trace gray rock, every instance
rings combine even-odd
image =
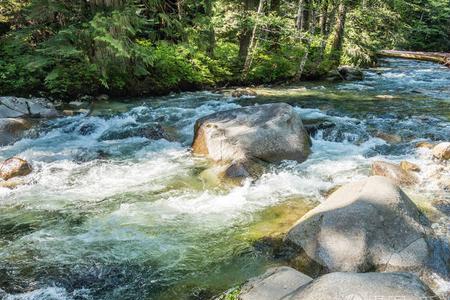
[[[372,175],[384,176],[392,180],[397,184],[407,186],[416,184],[419,182],[419,178],[413,173],[408,170],[406,170],[399,165],[388,162],[381,161],[377,161],[372,164]]]
[[[46,118],[53,117],[59,115],[53,105],[48,100],[41,98],[31,98],[31,99],[12,97],[0,97],[0,118],[34,117]]]
[[[286,237],[285,242],[295,248],[299,256],[303,255],[322,266],[326,271],[365,272],[372,270],[389,271],[409,270],[415,271],[423,268],[427,262],[430,255],[429,246],[426,239],[426,234],[430,229],[427,224],[421,224],[426,221],[415,205],[402,190],[389,179],[377,175],[363,180],[345,185],[332,194],[328,199],[305,215],[291,228]]]
[[[289,300],[331,300],[344,299],[361,300],[384,299],[418,300],[429,299],[439,299],[429,288],[414,275],[406,273],[331,273],[318,278],[309,284],[300,288],[291,295],[282,299]]]
[[[290,295],[300,287],[307,284],[313,280],[312,278],[289,267],[276,267],[268,270],[266,273],[259,277],[250,280],[242,287],[239,299],[242,300],[269,300],[284,299],[285,297]]]
[[[240,108],[216,113],[197,120],[195,128],[195,136],[192,146],[194,154],[206,156],[215,161],[245,161],[253,159],[269,162],[279,162],[283,160],[295,160],[301,162],[307,159],[310,152],[310,139],[304,127],[300,118],[290,105],[283,103],[278,103]]]
[[[0,146],[4,146],[13,143],[18,140],[21,136],[23,132],[31,127],[31,123],[25,119],[17,118],[5,118],[0,120]]]
[[[306,275],[288,267],[281,267],[268,270],[264,275],[250,280],[243,286],[239,295],[239,300],[332,300],[345,299],[360,300],[383,299],[422,300],[423,299],[439,299],[421,280],[414,275],[407,273],[344,273],[338,272],[325,275],[314,280]]]

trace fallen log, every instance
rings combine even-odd
[[[425,61],[430,61],[439,63],[444,65],[450,68],[450,53],[436,52],[420,52],[410,51],[388,50],[382,50],[378,52],[378,55],[386,57],[391,57],[409,59]]]

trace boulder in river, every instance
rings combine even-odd
[[[22,117],[45,118],[54,117],[58,115],[58,114],[54,106],[48,100],[41,98],[32,98],[30,99],[14,97],[0,97],[0,118],[15,118]]]
[[[419,181],[418,177],[413,173],[408,170],[403,169],[400,165],[395,164],[388,162],[381,161],[377,161],[372,164],[372,174],[374,175],[383,176],[393,180],[396,184],[405,185],[405,186],[417,184]]]
[[[6,160],[1,164],[0,169],[0,177],[4,180],[8,180],[15,177],[25,176],[31,173],[32,172],[32,168],[30,164],[25,160],[17,157],[13,157]]]
[[[438,159],[443,160],[449,160],[450,158],[450,142],[444,142],[435,146],[432,150],[433,156]]]
[[[205,156],[215,161],[233,162],[238,161],[260,160],[266,162],[279,162],[283,160],[294,160],[302,163],[309,156],[311,141],[299,116],[290,105],[283,103],[277,103],[246,107],[215,113],[197,120],[195,127],[195,134],[192,146],[194,154]]]
[[[264,275],[251,280],[243,286],[237,299],[244,300],[319,300],[353,299],[357,300],[370,299],[406,299],[410,300],[431,299],[439,299],[419,278],[414,275],[406,273],[344,273],[338,272],[325,275],[313,280],[313,279],[291,268],[285,267],[279,267],[268,270]]]
[[[363,180],[345,185],[332,194],[328,199],[302,217],[290,230],[285,239],[285,243],[294,249],[297,256],[296,260],[300,262],[311,260],[319,265],[324,271],[363,272],[374,270],[390,271],[407,270],[415,271],[423,268],[429,258],[430,254],[426,233],[430,230],[427,221],[414,204],[403,191],[390,180],[384,177],[374,176]]]
[[[8,145],[18,140],[23,132],[31,127],[31,123],[28,120],[20,118],[2,118],[0,121],[0,146]]]

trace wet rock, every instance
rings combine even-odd
[[[279,162],[283,160],[295,160],[299,162],[306,160],[310,153],[310,139],[299,117],[290,105],[283,103],[247,107],[215,113],[197,120],[195,127],[195,136],[192,146],[194,154],[205,156],[215,161],[229,162],[259,160],[266,162]]]
[[[397,144],[402,142],[402,137],[394,134],[390,134],[382,132],[378,132],[374,135],[377,137],[391,144]]]
[[[414,204],[402,190],[388,179],[380,176],[376,176],[345,185],[335,192],[325,201],[302,217],[298,222],[288,233],[284,242],[295,249],[298,256],[305,257],[320,265],[324,271],[359,272],[365,272],[373,270],[390,271],[414,271],[423,270],[430,257],[430,252],[426,234],[431,232],[427,221]]]
[[[165,132],[165,131],[159,123],[143,126],[133,126],[121,129],[115,129],[106,131],[98,140],[119,140],[128,138],[133,137],[142,137],[154,140],[164,139],[168,139],[168,137]]]
[[[81,135],[86,136],[91,134],[94,133],[97,128],[97,126],[95,124],[91,123],[84,123],[86,124],[82,124],[79,128],[78,131]]]
[[[387,162],[381,161],[377,161],[372,164],[372,174],[374,175],[383,176],[388,178],[392,180],[397,184],[403,185],[407,186],[417,184],[419,181],[418,177],[414,174],[407,170],[405,170],[399,165]]]
[[[422,142],[420,142],[416,144],[416,148],[420,148],[433,149],[434,147],[434,145],[428,142],[424,141]]]
[[[237,98],[245,96],[253,96],[251,97],[257,96],[257,92],[249,88],[237,88],[236,90],[232,91],[231,96]]]
[[[239,297],[240,300],[269,300],[284,299],[292,294],[300,287],[310,283],[313,279],[306,275],[288,267],[276,267],[268,270],[266,273],[259,277],[249,280],[242,288]]]
[[[305,129],[308,133],[310,136],[314,136],[319,130],[323,130],[333,128],[337,125],[332,122],[328,121],[319,120],[317,121],[310,121],[306,124],[304,124]]]
[[[400,164],[400,168],[405,171],[407,172],[411,171],[416,172],[420,172],[421,170],[419,166],[413,163],[406,161],[401,161]]]
[[[441,160],[449,160],[450,158],[450,142],[446,142],[436,145],[432,150],[433,156],[438,159]]]
[[[0,120],[0,146],[4,146],[13,143],[21,138],[23,132],[31,127],[31,122],[25,119],[19,118],[5,118]]]
[[[15,177],[25,176],[31,173],[32,172],[32,168],[30,164],[25,160],[17,157],[13,157],[4,161],[0,167],[0,177],[4,180],[8,180]]]
[[[0,97],[0,118],[15,118],[24,117],[43,118],[56,117],[58,114],[52,103],[45,99],[41,98],[31,98],[31,99],[12,97]]]
[[[227,164],[219,164],[211,167],[201,172],[200,177],[210,185],[218,185],[223,184],[238,185],[242,183],[245,179],[249,178],[253,178],[255,179],[261,176],[264,172],[267,164],[265,162],[253,160],[248,160],[246,161],[237,161]]]

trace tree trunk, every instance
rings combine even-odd
[[[299,31],[303,31],[304,29],[304,14],[305,6],[304,8],[305,2],[305,0],[299,0],[298,5],[298,9],[296,23],[296,27]]]
[[[333,31],[331,43],[330,48],[330,58],[337,64],[339,64],[342,50],[344,36],[346,16],[347,10],[346,6],[344,2],[346,0],[340,0],[337,15],[336,22]]]
[[[246,79],[247,76],[253,59],[254,50],[256,47],[257,43],[256,36],[258,25],[258,21],[259,17],[263,12],[263,8],[265,0],[259,0],[259,3],[257,13],[257,18],[255,21],[252,32],[246,58],[245,61],[242,74],[242,79]]]
[[[328,12],[328,1],[326,0],[322,2],[321,8],[319,22],[320,27],[320,31],[321,35],[326,35],[327,33]]]
[[[215,41],[215,34],[214,27],[212,23],[213,11],[213,0],[204,0],[204,3],[205,13],[208,18],[207,40],[207,53],[209,57],[213,57],[214,55]]]
[[[252,32],[249,28],[245,27],[242,31],[239,38],[239,59],[241,63],[242,67],[244,63],[247,56],[251,38],[252,34]],[[244,0],[244,9],[243,13],[246,18],[251,12],[255,10],[256,6],[257,6],[258,0]]]
[[[298,81],[300,81],[303,74],[304,68],[308,59],[309,54],[311,49],[311,45],[312,39],[315,33],[316,24],[316,20],[315,11],[311,10],[310,16],[311,22],[310,21],[308,32],[309,30],[309,35],[306,42],[307,44],[304,55],[303,56],[300,62],[298,71],[297,72],[295,79]]]

